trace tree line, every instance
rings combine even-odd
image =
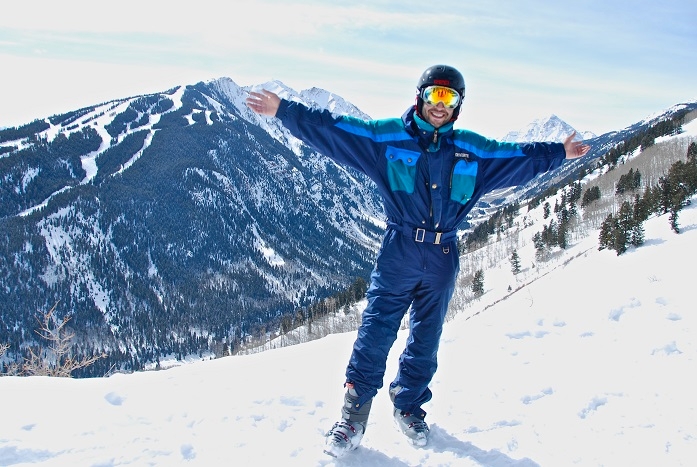
[[[633,201],[623,201],[617,214],[609,213],[601,227],[599,238],[599,249],[608,249],[616,251],[617,255],[624,253],[630,245],[638,246],[644,243],[644,233],[643,224],[653,213],[658,215],[669,213],[670,228],[676,233],[680,232],[679,221],[678,217],[681,210],[690,203],[690,198],[697,193],[697,143],[691,143],[688,148],[686,161],[676,161],[670,168],[667,174],[660,177],[658,183],[645,189],[642,195],[635,194]],[[637,178],[638,171],[631,176]]]
[[[613,188],[614,194],[621,202],[617,211],[609,214],[601,226],[599,238],[599,249],[615,249],[620,255],[631,245],[641,245],[644,240],[643,222],[652,214],[670,214],[669,219],[673,231],[679,232],[678,216],[681,209],[689,204],[689,198],[697,192],[697,142],[688,146],[686,161],[677,160],[653,186],[648,186],[642,196],[635,192],[641,188],[644,177],[638,169],[631,168],[617,180]],[[548,258],[553,248],[565,249],[569,244],[571,232],[575,231],[580,215],[577,204],[586,209],[602,198],[601,189],[597,184],[582,191],[581,180],[587,172],[582,169],[578,175],[578,180],[565,185],[553,206],[546,200],[558,194],[560,184],[550,187],[528,202],[528,212],[543,204],[543,219],[549,220],[533,237],[537,260],[543,261]],[[616,145],[601,157],[597,168],[607,167],[608,172],[613,170],[621,156],[638,148],[645,149],[652,146],[658,136],[672,135],[680,132],[685,113],[681,113],[666,121],[662,121]],[[502,232],[508,228],[506,212],[501,209],[475,228],[469,235],[462,249],[471,252],[487,243],[489,235]],[[482,270],[474,271],[476,278],[470,285],[476,296],[482,292]],[[521,268],[517,252],[514,248],[509,258],[513,273],[518,274]],[[633,195],[633,200],[622,200]],[[656,178],[653,172],[648,179]]]
[[[686,112],[680,111],[670,118],[656,123],[648,128],[625,140],[607,152],[602,159],[602,163],[611,167],[616,165],[622,155],[630,153],[639,148],[643,150],[653,145],[656,139],[662,136],[668,136],[678,134],[681,130]]]

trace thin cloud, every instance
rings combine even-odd
[[[161,88],[226,76],[243,85],[278,79],[297,89],[318,86],[341,95],[375,118],[394,116],[413,102],[414,83],[424,68],[438,62],[460,67],[468,84],[467,106],[480,117],[472,119],[473,128],[495,136],[522,126],[554,106],[573,108],[568,113],[584,117],[568,123],[596,132],[609,131],[675,103],[697,98],[693,83],[696,67],[697,35],[693,33],[697,6],[674,0],[629,9],[624,5],[596,0],[572,6],[548,0],[525,2],[497,0],[481,5],[451,0],[432,5],[414,1],[361,0],[341,5],[319,0],[254,0],[223,3],[207,0],[181,6],[178,2],[125,0],[98,9],[88,0],[27,1],[4,4],[0,22],[0,67],[12,72],[13,89],[0,90],[0,125],[19,124],[19,114],[37,107],[31,118],[43,116],[52,99],[72,99],[84,105],[86,95],[75,82],[98,79],[104,96],[114,97],[133,73],[144,76],[142,93],[152,92],[151,77],[163,75]],[[27,86],[38,80],[28,73],[39,73],[58,81],[57,73],[85,73],[52,93]],[[16,67],[10,57],[36,60]],[[41,93],[44,102],[26,98]],[[603,102],[612,104],[612,111],[603,111]],[[563,115],[567,109],[559,107],[555,113]],[[104,74],[96,69],[118,70]]]

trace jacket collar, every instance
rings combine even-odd
[[[414,105],[404,112],[402,119],[405,127],[409,133],[415,136],[424,137],[430,140],[436,129],[417,114]],[[454,122],[449,122],[439,128],[438,132],[441,137],[452,132]]]
[[[415,106],[406,110],[402,116],[403,123],[407,131],[413,136],[417,137],[422,147],[427,148],[431,151],[435,150],[439,145],[441,138],[452,135],[454,122],[450,122],[437,129],[438,135],[435,148],[433,144],[435,129],[432,125],[420,117],[416,112]]]

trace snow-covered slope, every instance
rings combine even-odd
[[[323,434],[339,416],[344,369],[355,333],[333,335],[316,341],[252,355],[221,358],[157,372],[143,372],[96,379],[0,378],[0,391],[4,405],[0,434],[0,465],[129,465],[412,466],[510,466],[625,465],[668,466],[692,465],[697,455],[697,383],[693,376],[697,359],[697,317],[694,312],[694,286],[689,268],[697,259],[697,203],[681,211],[681,235],[671,232],[666,215],[646,222],[646,244],[619,257],[609,250],[597,251],[597,234],[590,234],[553,259],[542,274],[529,266],[534,255],[532,244],[519,250],[524,266],[521,277],[538,277],[504,300],[508,285],[516,285],[505,260],[485,272],[486,292],[482,298],[459,310],[444,330],[439,358],[439,368],[432,384],[433,400],[425,406],[432,431],[431,443],[421,450],[410,446],[393,426],[386,390],[377,395],[363,446],[339,462],[322,453]],[[389,357],[386,384],[393,375],[407,331],[402,331]]]

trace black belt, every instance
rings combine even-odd
[[[388,226],[402,233],[402,234],[411,238],[416,242],[421,243],[427,243],[436,245],[449,242],[453,240],[457,237],[457,231],[455,230],[447,232],[431,231],[421,228],[416,228],[408,226],[403,226],[389,222]]]

